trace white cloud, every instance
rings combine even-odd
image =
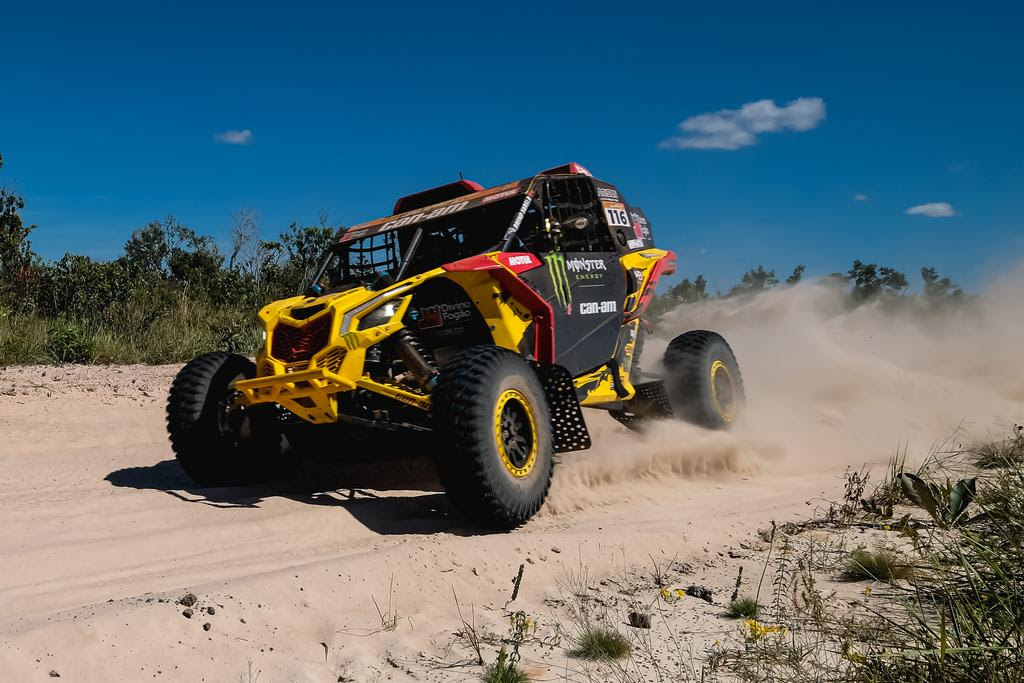
[[[951,205],[945,202],[933,202],[910,207],[904,212],[908,215],[921,215],[934,218],[943,217],[950,217],[956,215],[956,213]]]
[[[814,129],[825,117],[825,103],[820,97],[794,99],[781,108],[771,100],[762,100],[744,104],[741,108],[702,114],[688,118],[677,125],[682,134],[661,141],[659,147],[669,149],[718,149],[733,150],[755,144],[758,134],[785,130],[804,131]]]
[[[854,200],[861,202],[869,201],[868,200],[868,196],[865,194],[857,194],[854,196]]]
[[[247,145],[252,144],[253,134],[249,128],[244,130],[231,130],[215,133],[213,137],[214,141],[218,143],[236,145]]]

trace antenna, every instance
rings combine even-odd
[[[464,179],[462,171],[460,170],[458,173],[460,182],[461,181],[465,180]]]

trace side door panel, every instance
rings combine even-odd
[[[549,302],[553,311],[555,327],[555,361],[576,375],[609,361],[613,355],[623,320],[623,306],[626,295],[626,280],[616,254],[594,252],[548,252],[541,254],[545,266],[523,273],[522,278]]]

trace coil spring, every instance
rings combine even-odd
[[[422,388],[431,385],[439,373],[436,361],[429,350],[425,348],[415,333],[405,327],[395,334],[396,348],[400,356],[419,383]]]
[[[437,364],[430,350],[425,347],[417,335],[407,327],[400,330],[396,333],[400,341],[405,342],[413,350],[422,357],[430,367],[436,371],[438,370]]]

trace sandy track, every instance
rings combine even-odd
[[[444,647],[457,624],[453,587],[464,604],[500,604],[519,562],[528,562],[526,602],[544,610],[541,600],[579,558],[609,567],[625,555],[644,563],[647,554],[699,563],[748,534],[755,522],[800,512],[804,500],[831,487],[834,478],[821,474],[777,486],[756,485],[727,466],[698,466],[696,480],[658,473],[644,484],[644,496],[627,495],[612,488],[605,499],[580,499],[571,489],[589,477],[565,462],[566,479],[553,492],[553,508],[513,535],[480,535],[448,506],[443,494],[422,490],[308,494],[279,488],[196,489],[172,460],[163,427],[163,396],[175,368],[9,368],[0,374],[0,624],[2,670],[13,672],[13,680],[42,680],[52,669],[73,680],[234,680],[252,658],[266,680],[337,680],[337,676],[463,680],[470,670],[437,668]],[[402,619],[396,631],[368,636],[346,633],[380,626],[371,597],[384,602],[394,575],[394,599]],[[191,620],[172,602],[188,590],[199,594],[201,606],[215,606],[213,616],[197,613]],[[723,570],[709,567],[693,580],[729,582]],[[616,428],[598,421],[602,437],[631,439]],[[717,480],[702,476],[699,470],[717,471]]]
[[[915,459],[959,424],[958,441],[1024,420],[1018,353],[1024,339],[1024,304],[1016,281],[948,312],[893,310],[881,305],[850,309],[834,288],[803,285],[758,296],[685,307],[667,320],[672,329],[721,329],[737,352],[748,385],[748,416],[732,433],[712,433],[678,424],[663,424],[641,439],[595,413],[587,413],[596,448],[560,462],[549,501],[538,517],[512,534],[480,535],[431,487],[308,494],[293,488],[194,488],[174,462],[164,432],[163,400],[176,367],[0,368],[0,680],[47,680],[51,670],[70,680],[238,680],[251,663],[261,681],[476,680],[481,668],[465,665],[470,653],[452,640],[459,621],[456,600],[482,631],[501,635],[509,628],[501,612],[519,564],[527,566],[518,606],[538,620],[538,633],[550,635],[567,618],[560,596],[572,575],[618,621],[628,609],[621,587],[648,598],[658,595],[649,575],[652,563],[671,568],[671,586],[705,584],[726,599],[740,565],[748,577],[761,573],[756,528],[808,515],[816,499],[838,496],[847,464],[884,463],[902,444]],[[684,669],[712,641],[736,632],[722,619],[722,607],[687,598],[652,630],[657,656]],[[536,680],[581,680],[563,642],[553,648],[537,642],[524,649],[524,662]],[[176,600],[188,591],[199,596],[190,619]],[[398,617],[394,630],[381,631],[377,608]]]

